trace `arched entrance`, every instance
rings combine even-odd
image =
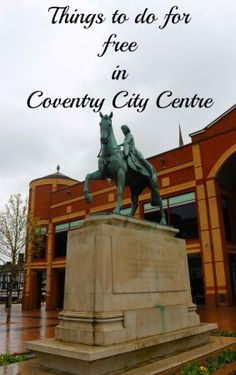
[[[236,150],[226,159],[217,172],[216,177],[219,186],[220,198],[221,218],[223,229],[223,239],[225,244],[226,250],[226,255],[225,260],[228,264],[229,280],[231,292],[231,298],[233,303],[236,303]]]

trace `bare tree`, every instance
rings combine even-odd
[[[25,247],[27,234],[27,201],[22,199],[21,194],[15,194],[10,196],[8,203],[5,206],[5,210],[0,213],[0,260],[4,261],[9,260],[10,267],[8,287],[7,315],[7,322],[10,322],[11,316],[12,302],[12,298],[13,286],[17,276],[17,266],[19,254],[22,253]]]
[[[45,245],[46,237],[42,226],[40,226],[39,222],[39,218],[29,215],[27,222],[27,226],[26,247],[26,253],[28,257],[28,261],[30,261],[33,259],[40,259],[45,250]]]

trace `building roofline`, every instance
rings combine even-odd
[[[212,126],[217,122],[224,117],[229,113],[235,109],[236,109],[236,104],[235,104],[226,111],[214,120],[209,124],[202,129],[197,131],[190,134],[189,135],[190,137],[194,137],[193,136],[203,133],[206,130]]]
[[[37,178],[30,181],[30,184],[36,181],[47,179],[61,179],[75,181],[76,183],[79,182],[79,181],[70,177],[60,173],[59,171],[58,173],[56,173],[49,175]]]
[[[152,159],[150,158],[161,157],[163,155],[164,155],[170,152],[177,151],[177,150],[191,146],[192,142],[191,142],[184,144],[185,145],[175,147],[168,150],[162,152],[158,154],[156,154],[149,156],[146,157],[147,160]]]

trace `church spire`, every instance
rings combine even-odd
[[[184,144],[182,134],[180,123],[179,124],[179,147],[183,146]]]

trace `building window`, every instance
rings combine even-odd
[[[128,207],[121,209],[120,214],[125,216],[129,216],[131,212],[132,208],[133,207]]]
[[[147,220],[159,223],[161,219],[161,216],[159,207],[152,207],[150,203],[146,203],[145,205],[144,203],[144,218]],[[163,208],[165,212],[166,219],[168,219],[168,215],[167,208],[168,203],[167,199],[163,199],[162,202]]]
[[[37,229],[34,235],[34,237],[32,242],[33,254],[33,258],[34,260],[38,260],[45,259],[46,253],[46,247],[47,231],[47,227],[43,226],[42,226],[38,228]]]
[[[181,195],[169,198],[169,221],[170,225],[180,230],[176,237],[187,239],[194,239],[198,238],[198,229],[196,213],[195,197],[195,193],[189,193]]]
[[[64,257],[66,256],[67,248],[67,235],[69,230],[76,229],[80,227],[82,222],[82,220],[74,220],[76,221],[66,222],[68,223],[57,224],[55,227],[55,257]]]
[[[180,230],[176,237],[187,239],[198,239],[198,229],[196,212],[195,193],[191,192],[168,198],[162,200],[164,210],[166,216],[167,224],[171,225]],[[161,217],[159,207],[152,207],[149,202],[144,205],[144,218],[151,221],[160,222]]]
[[[67,231],[60,231],[62,232],[55,233],[55,257],[64,257],[66,256],[67,246]]]

